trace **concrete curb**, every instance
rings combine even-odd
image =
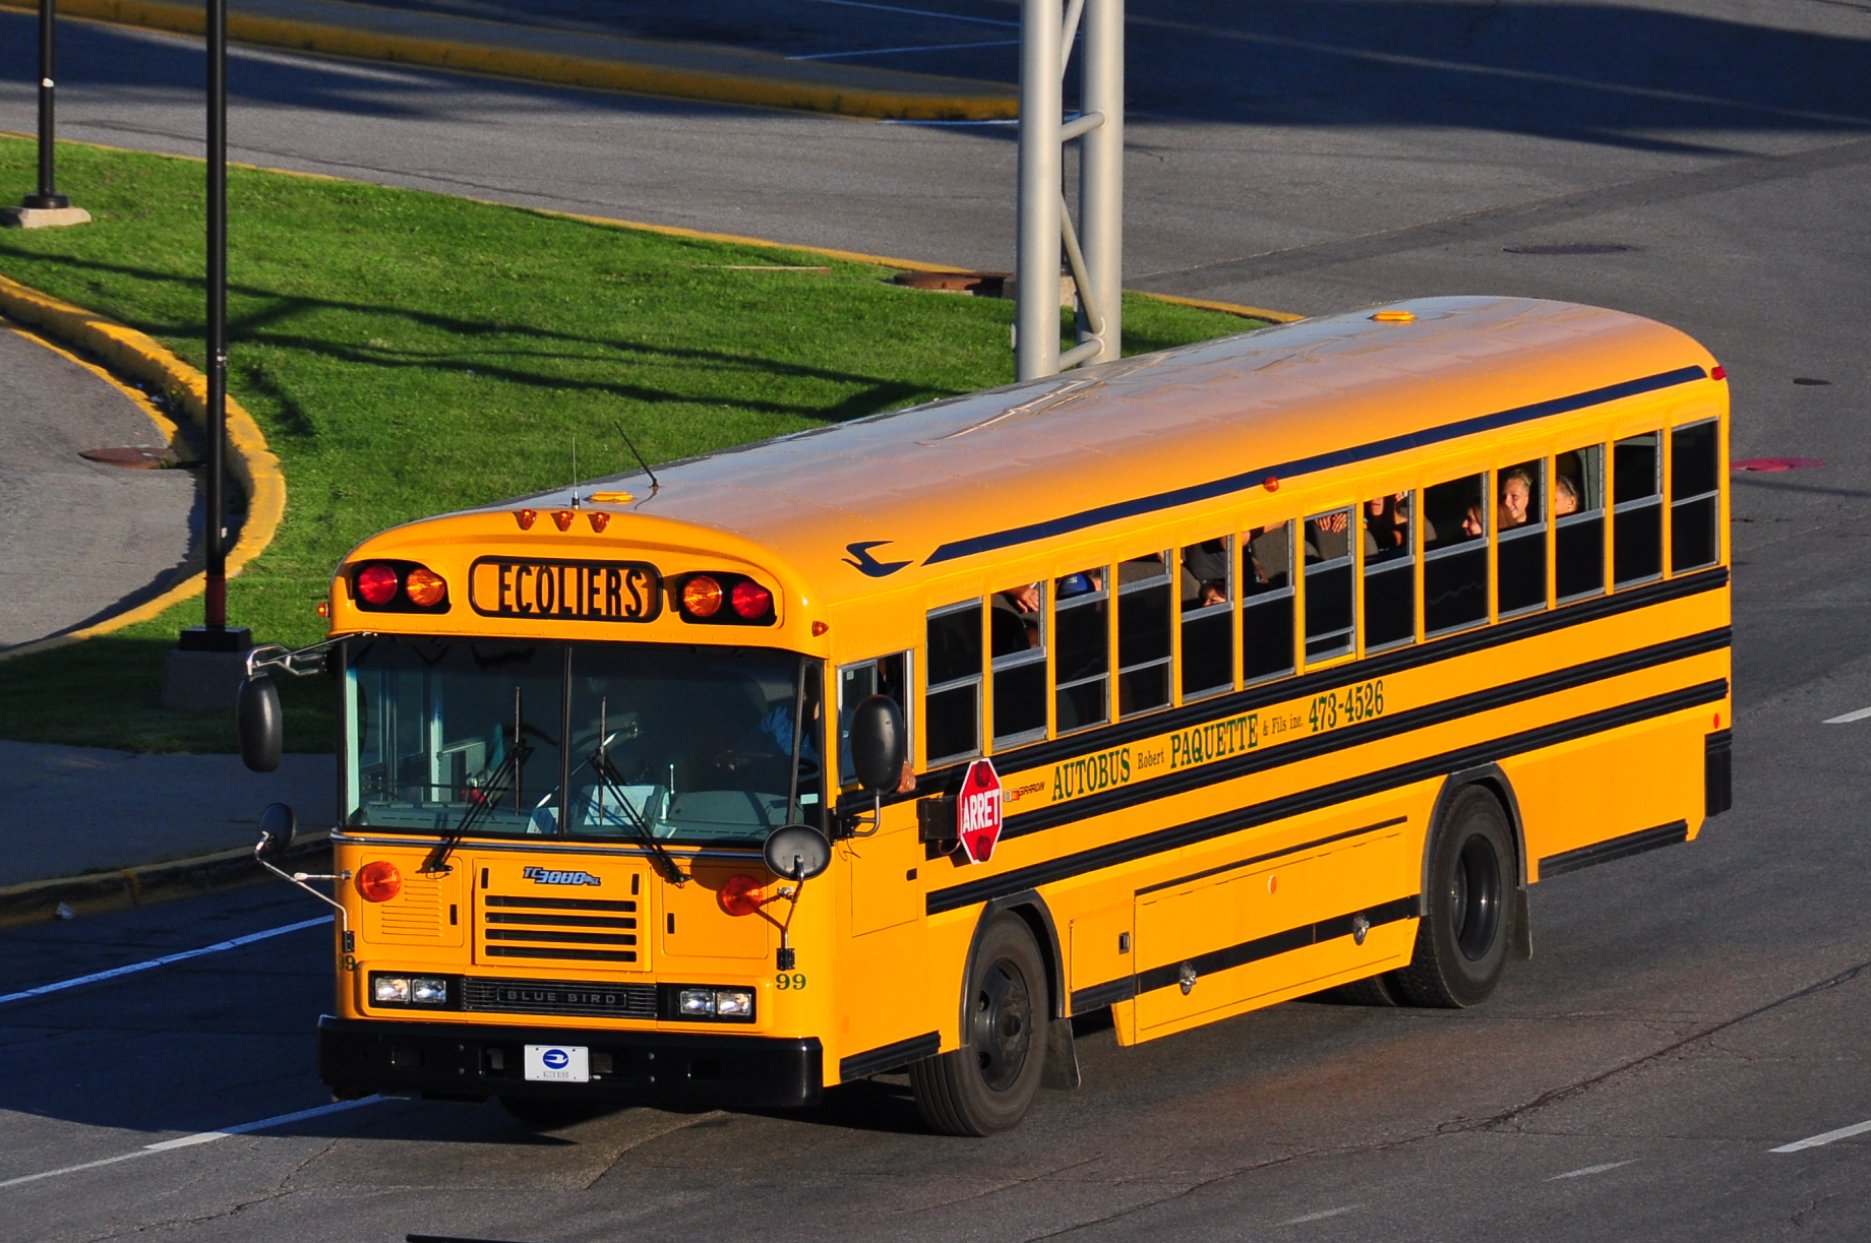
[[[99,359],[113,371],[130,376],[169,396],[201,431],[207,424],[207,378],[148,336],[0,275],[0,313],[44,331],[60,343]],[[278,462],[254,419],[230,397],[226,409],[229,468],[248,499],[248,513],[226,561],[230,579],[270,544],[283,517],[286,497],[285,481]],[[10,659],[114,631],[158,615],[179,603],[203,593],[206,576],[195,573],[151,600],[97,624],[7,649],[0,660]]]
[[[613,53],[604,59],[568,51],[512,48],[511,25],[468,18],[445,19],[449,29],[470,35],[468,39],[443,39],[376,26],[434,27],[435,17],[356,6],[373,14],[366,30],[291,17],[229,13],[227,34],[236,41],[378,62],[400,63],[573,86],[724,103],[832,113],[874,119],[1002,121],[1018,116],[1018,97],[1001,84],[850,66],[833,67],[742,49],[597,36],[584,32],[536,32],[544,43],[587,48],[601,43]],[[203,6],[152,0],[61,0],[62,15],[200,36],[205,30]],[[7,8],[36,9],[40,0],[0,0]]]
[[[198,896],[264,881],[278,881],[254,860],[252,848],[242,848],[132,868],[31,882],[0,889],[0,929],[105,913],[180,898]],[[290,850],[280,865],[285,870],[330,870],[329,831],[310,832]],[[67,908],[67,915],[59,915],[61,906]]]

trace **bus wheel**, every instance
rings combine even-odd
[[[981,1136],[1011,1129],[1024,1117],[1042,1081],[1046,1047],[1045,1032],[1050,1013],[1047,980],[1041,954],[1027,925],[1018,916],[1003,911],[992,917],[969,964],[967,1021],[961,1049],[921,1060],[910,1067],[911,1086],[924,1121],[935,1131],[954,1135]]]
[[[1464,1008],[1480,1004],[1492,994],[1504,973],[1511,937],[1513,839],[1500,802],[1484,787],[1471,786],[1458,793],[1434,834],[1428,873],[1427,913],[1419,925],[1411,964],[1388,977],[1405,1002],[1424,1007]]]

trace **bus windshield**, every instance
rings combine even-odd
[[[377,637],[351,641],[346,662],[345,756],[347,823],[353,826],[448,835],[533,836],[755,846],[781,824],[822,820],[819,736],[822,671],[817,662],[776,650],[669,645],[524,643]]]

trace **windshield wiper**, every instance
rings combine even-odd
[[[475,787],[470,792],[469,805],[459,821],[446,834],[424,862],[419,871],[426,874],[445,874],[451,871],[446,861],[467,834],[484,818],[506,793],[507,787],[534,749],[520,741],[502,760],[485,786]]]
[[[671,855],[622,789],[622,776],[609,760],[602,741],[587,761],[601,782],[601,789],[615,797],[624,813],[625,821],[648,846],[658,873],[680,888],[689,878],[683,874]]]

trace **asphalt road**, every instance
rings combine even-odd
[[[624,1112],[539,1140],[490,1111],[388,1102],[222,1135],[318,1105],[309,1027],[326,990],[322,932],[307,928],[202,958],[0,1005],[0,1218],[21,1237],[398,1239],[408,1232],[522,1240],[695,1237],[756,1227],[772,1237],[944,1238],[1672,1239],[1862,1238],[1870,1227],[1871,1093],[1863,804],[1871,718],[1830,724],[1870,704],[1865,405],[1871,178],[1871,28],[1859,3],[1329,3],[1181,8],[1131,3],[1127,285],[1314,313],[1419,293],[1512,292],[1606,303],[1671,321],[1708,342],[1729,368],[1736,405],[1734,456],[1819,458],[1821,469],[1736,475],[1736,805],[1696,844],[1553,880],[1533,891],[1535,954],[1484,1009],[1452,1015],[1293,1004],[1127,1051],[1096,1030],[1081,1039],[1087,1087],[1045,1097],[1020,1131],[982,1143],[922,1137],[897,1081],[861,1085],[811,1116]],[[713,108],[267,55],[235,58],[234,158],[525,203],[983,268],[1012,267],[1014,156],[1010,129],[887,125]],[[72,137],[180,152],[199,145],[198,54],[179,41],[86,28],[62,40],[61,131]],[[0,996],[319,915],[311,900],[267,890],[0,936]],[[0,124],[29,129],[30,92],[6,85]],[[24,19],[0,12],[0,49],[23,47]],[[0,50],[0,78],[15,84],[19,52]]]

